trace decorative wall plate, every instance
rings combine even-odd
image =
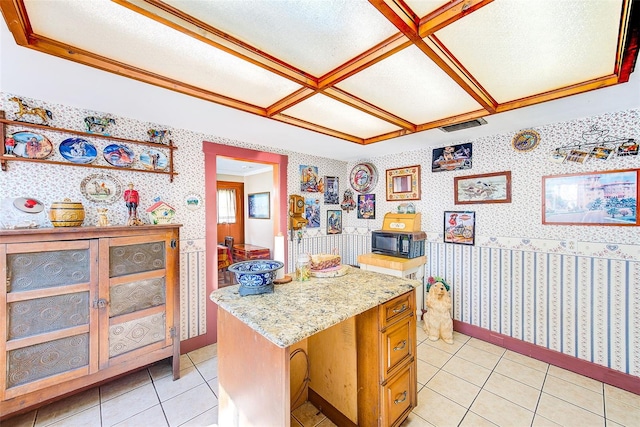
[[[116,200],[120,200],[122,196],[122,184],[114,177],[107,174],[92,174],[83,179],[80,186],[83,196],[90,201],[99,203],[110,204],[114,203]]]
[[[34,159],[43,159],[49,156],[53,150],[53,144],[44,136],[39,134],[26,131],[19,131],[8,137],[14,140],[15,144],[13,154],[17,156]]]
[[[540,135],[536,131],[532,130],[523,130],[515,135],[512,140],[512,145],[515,150],[525,152],[535,149],[538,145],[540,141]]]
[[[160,151],[152,148],[147,150],[140,154],[140,161],[146,169],[155,170],[165,170],[168,164],[168,161],[166,155]]]
[[[354,166],[350,175],[350,183],[353,189],[361,193],[371,192],[376,186],[378,178],[378,172],[374,165],[368,162],[363,162]]]
[[[185,201],[186,205],[189,210],[195,210],[199,209],[202,205],[202,199],[200,195],[196,194],[190,194],[186,196]]]
[[[132,165],[135,159],[135,155],[133,151],[125,145],[115,144],[111,144],[104,148],[103,153],[105,160],[114,166],[121,167],[128,167]]]
[[[84,164],[92,163],[97,157],[97,151],[94,145],[88,141],[82,138],[77,138],[75,137],[66,139],[59,144],[59,153],[67,160],[73,163]]]

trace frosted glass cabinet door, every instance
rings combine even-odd
[[[98,262],[97,251],[98,245],[96,240],[82,240],[72,242],[5,244],[0,245],[0,270],[5,276],[0,293],[0,299],[7,316],[0,316],[0,330],[6,331],[5,340],[0,340],[0,357],[3,367],[0,371],[0,393],[3,400],[98,371],[97,335],[90,333],[93,325],[97,325],[98,313],[92,307],[92,303],[97,297]]]
[[[109,283],[104,288],[103,298],[108,301],[108,305],[101,312],[102,319],[101,326],[102,342],[108,342],[108,346],[101,347],[101,364],[107,360],[109,365],[124,362],[130,358],[134,358],[141,353],[164,348],[173,344],[173,313],[167,313],[168,301],[172,300],[175,289],[166,285],[173,282],[172,275],[176,273],[169,266],[173,266],[175,251],[169,250],[175,244],[172,232],[165,232],[139,237],[126,237],[106,239],[101,240],[101,251],[108,251],[110,262],[101,269],[101,283]]]

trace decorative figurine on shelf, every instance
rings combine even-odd
[[[89,116],[84,119],[86,127],[86,131],[89,133],[101,133],[106,136],[110,135],[107,131],[110,125],[115,125],[116,121],[112,118],[107,117],[103,117]]]
[[[153,143],[165,144],[164,141],[165,137],[171,135],[171,131],[169,130],[163,130],[149,129],[148,131],[149,141]]]
[[[16,144],[15,139],[11,136],[10,136],[5,139],[4,147],[5,145],[5,155],[7,156],[16,157],[13,153]]]
[[[107,215],[108,208],[97,208],[98,217],[98,221],[97,226],[100,227],[105,227],[110,225]]]
[[[445,342],[449,344],[453,344],[453,325],[451,312],[452,308],[452,304],[449,292],[450,287],[446,283],[443,278],[437,276],[428,278],[427,290],[428,294],[426,300],[427,311],[424,317],[423,328],[431,341],[436,341],[441,338]]]
[[[31,107],[25,102],[21,98],[13,97],[8,99],[18,104],[19,111],[16,114],[16,121],[21,121],[29,123],[46,125],[47,126],[49,125],[48,120],[53,118],[52,112],[43,108],[37,107]],[[40,123],[31,122],[21,119],[25,115],[30,115],[38,117],[40,119]]]
[[[137,209],[139,201],[139,194],[134,188],[134,184],[129,182],[128,186],[128,190],[125,190],[124,194],[124,198],[126,205],[128,209],[128,216],[127,225],[130,226],[141,225],[145,224],[138,218]]]

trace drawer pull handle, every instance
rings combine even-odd
[[[398,404],[402,403],[406,400],[407,396],[407,392],[406,390],[402,393],[401,398],[397,398],[394,400],[394,404]]]
[[[394,351],[398,351],[402,350],[406,347],[407,341],[408,340],[403,340],[399,345],[393,348]]]
[[[406,310],[407,309],[406,304],[402,304],[402,306],[398,308],[399,307],[397,307],[393,309],[393,313],[398,314],[396,313],[400,313]]]

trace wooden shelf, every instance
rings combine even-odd
[[[52,164],[56,165],[103,169],[149,173],[168,175],[171,183],[178,173],[174,171],[174,157],[173,153],[177,148],[170,139],[168,144],[162,144],[145,141],[141,141],[82,131],[66,129],[31,123],[5,119],[5,111],[0,111],[0,149],[0,164],[2,172],[7,170],[7,162],[12,161],[21,161]],[[82,164],[44,159],[36,159],[5,155],[5,148],[6,126],[27,127],[25,128],[39,129],[80,136],[101,139],[110,141],[134,144],[169,150],[168,171],[164,171],[135,168],[120,167],[108,165]]]

